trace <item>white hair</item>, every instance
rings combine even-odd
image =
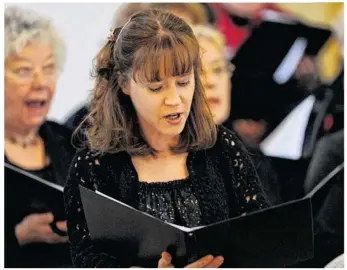
[[[221,51],[224,56],[227,60],[230,60],[232,56],[230,52],[229,53],[228,48],[226,45],[226,41],[222,33],[214,27],[211,25],[191,25],[191,27],[193,31],[195,36],[198,40],[201,39],[205,39],[211,42],[216,46],[217,46],[217,49]]]
[[[17,6],[5,7],[5,33],[4,37],[5,49],[5,58],[14,53],[19,53],[27,45],[32,42],[37,41],[41,42],[42,41],[48,42],[52,49],[55,60],[59,71],[63,70],[66,58],[66,46],[64,40],[56,30],[48,19],[31,10],[21,8]]]
[[[225,48],[225,40],[222,34],[215,28],[211,26],[205,25],[193,25],[191,27],[197,39],[203,38],[207,39],[217,45],[220,50],[224,50]]]

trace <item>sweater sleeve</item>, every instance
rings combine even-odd
[[[234,214],[235,216],[244,215],[251,212],[269,207],[270,204],[260,183],[258,175],[247,151],[240,139],[231,131],[224,127],[220,126],[219,129],[219,139],[222,146],[222,153],[224,161],[224,168],[229,174],[233,176],[231,184],[234,190],[234,194],[237,198],[237,202]]]
[[[75,267],[92,268],[99,267],[103,268],[114,267],[123,267],[120,263],[119,259],[106,253],[104,253],[97,248],[91,239],[84,213],[83,206],[81,200],[79,188],[79,184],[88,188],[94,190],[93,184],[94,180],[93,173],[93,167],[98,165],[99,160],[91,158],[91,153],[86,150],[80,150],[75,156],[71,164],[64,193],[64,197],[66,212],[69,241],[70,240],[72,262]]]

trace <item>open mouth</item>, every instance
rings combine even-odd
[[[173,113],[175,114],[170,114],[164,117],[171,120],[174,120],[180,118],[181,114],[182,113]]]
[[[31,100],[29,101],[25,101],[25,105],[31,108],[41,108],[45,106],[47,102],[48,101],[42,100]]]

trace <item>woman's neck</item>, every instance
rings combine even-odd
[[[179,136],[165,136],[156,132],[149,132],[143,131],[142,134],[147,143],[154,149],[157,151],[156,157],[166,157],[172,155],[171,148],[173,146],[177,144],[179,139]]]
[[[14,144],[18,144],[23,146],[27,146],[35,142],[38,138],[38,130],[37,128],[25,130],[21,130],[5,126],[5,139]]]

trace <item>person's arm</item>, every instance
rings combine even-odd
[[[237,196],[232,201],[235,216],[245,214],[262,209],[267,208],[270,204],[261,185],[258,175],[246,149],[236,134],[224,127],[220,126],[219,128],[220,138],[222,146],[222,151],[224,168],[232,177],[232,182],[228,181],[232,185],[233,195]],[[237,207],[234,207],[236,203]]]
[[[87,150],[82,150],[76,154],[71,164],[64,193],[64,197],[67,221],[68,233],[71,249],[72,262],[75,267],[91,268],[100,267],[104,268],[113,267],[126,267],[121,265],[119,259],[108,254],[99,251],[91,240],[83,209],[79,189],[79,184],[91,189],[93,189],[92,168],[89,164],[93,160],[90,160],[91,156],[87,154]]]

